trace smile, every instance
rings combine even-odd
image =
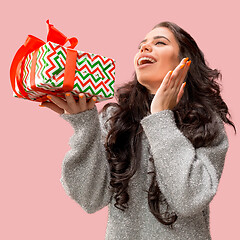
[[[157,61],[151,57],[142,56],[144,57],[139,57],[138,61],[137,59],[137,64],[138,66],[149,63],[152,64],[150,63],[154,63]]]

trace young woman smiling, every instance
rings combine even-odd
[[[107,103],[99,113],[95,105],[96,98],[92,98],[88,101],[83,93],[79,94],[79,101],[75,101],[71,93],[66,93],[66,101],[50,95],[52,103],[43,103],[43,105],[55,111],[74,128],[74,134],[70,141],[71,150],[65,155],[62,167],[62,176],[61,181],[67,194],[78,203],[87,213],[93,213],[108,205],[109,213],[105,239],[114,240],[120,239],[139,240],[191,240],[206,240],[211,239],[209,224],[209,205],[217,191],[229,145],[224,122],[236,127],[227,117],[228,108],[220,95],[220,88],[216,81],[221,75],[217,69],[211,69],[205,62],[203,54],[192,37],[175,23],[169,22],[161,22],[148,33],[140,44],[134,60],[135,71],[132,80],[116,90],[117,103]]]

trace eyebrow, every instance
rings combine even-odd
[[[154,36],[153,39],[164,38],[170,42],[170,40],[164,36]],[[140,47],[140,44],[147,41],[147,39],[142,40],[139,44]]]

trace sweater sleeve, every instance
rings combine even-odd
[[[74,135],[69,139],[69,144],[71,148],[65,155],[62,165],[62,175],[60,181],[67,194],[74,200],[88,213],[93,213],[103,208],[111,202],[112,195],[109,189],[110,175],[109,165],[106,156],[104,142],[107,135],[107,128],[105,128],[105,122],[106,118],[101,117],[103,113],[99,114],[95,105],[94,108],[77,114],[62,114],[58,116],[70,123],[74,130]]]
[[[174,114],[172,110],[167,109],[147,116],[142,119],[141,123],[148,139],[153,157],[156,171],[156,177],[158,184],[168,203],[173,210],[178,214],[184,216],[191,216],[199,212],[207,207],[215,195],[217,191],[218,186],[224,166],[225,158],[228,148],[228,138],[223,123],[222,119],[218,118],[221,128],[221,132],[215,140],[211,147],[202,147],[195,149],[189,139],[184,136],[177,126],[175,122]]]

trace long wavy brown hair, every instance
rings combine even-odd
[[[210,68],[206,63],[203,52],[199,48],[196,42],[189,34],[176,24],[171,22],[166,21],[158,24],[152,28],[163,27],[168,28],[174,35],[179,47],[179,63],[183,57],[188,57],[192,62],[185,80],[187,83],[182,97],[178,104],[172,109],[177,127],[188,138],[195,148],[210,146],[212,142],[219,132],[218,124],[216,124],[216,114],[218,114],[224,122],[233,126],[236,135],[236,129],[234,123],[227,118],[227,114],[231,117],[227,106],[220,95],[220,85],[216,80],[220,78],[222,81],[222,75],[219,70]],[[100,112],[106,113],[107,108],[111,106],[115,108],[113,115],[108,119],[111,126],[105,143],[111,174],[111,178],[110,183],[116,202],[114,206],[123,211],[129,207],[127,203],[129,199],[128,188],[129,179],[135,174],[140,159],[141,139],[143,129],[140,123],[141,119],[149,113],[152,99],[155,96],[149,92],[147,88],[140,84],[137,79],[135,71],[132,80],[117,89],[115,95],[117,103],[107,103]],[[171,226],[177,219],[177,213],[161,212],[158,204],[167,204],[166,200],[160,190],[157,183],[155,171],[147,173],[153,175],[151,184],[148,193],[148,202],[150,211],[160,223]],[[154,161],[151,156],[149,161]]]

